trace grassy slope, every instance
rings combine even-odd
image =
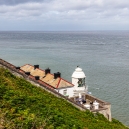
[[[83,112],[77,109],[62,99],[58,98],[51,94],[41,89],[34,86],[25,80],[14,76],[9,71],[2,68],[0,68],[0,128],[5,127],[9,129],[37,129],[41,128],[54,129],[123,129],[127,128],[118,121],[114,119],[111,123],[103,117],[103,115],[98,114],[95,116],[91,113],[89,111]]]

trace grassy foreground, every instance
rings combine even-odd
[[[25,80],[17,77],[13,75],[7,70],[0,68],[0,129],[128,129],[122,123],[114,119],[110,122],[102,115],[98,114],[94,115],[88,111],[83,112],[79,110],[64,100],[56,97],[40,88],[34,86]]]

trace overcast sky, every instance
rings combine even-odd
[[[129,30],[129,0],[0,0],[0,30],[25,30],[50,31],[74,31],[101,30]]]

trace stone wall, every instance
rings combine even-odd
[[[112,121],[111,112],[111,104],[108,102],[106,102],[91,95],[87,94],[86,97],[88,99],[93,102],[96,100],[99,104],[100,107],[102,107],[98,110],[90,110],[93,112],[98,112],[102,114],[110,121]]]
[[[99,104],[99,109],[95,110],[94,108],[90,108],[90,111],[94,113],[98,113],[97,112],[104,115],[109,121],[112,121],[111,112],[111,104],[102,100],[95,97],[91,95],[87,94],[85,94],[85,98],[91,102],[94,102],[96,100]],[[78,96],[76,96],[74,97],[69,98],[74,101],[77,100]],[[91,106],[93,106],[92,103]]]

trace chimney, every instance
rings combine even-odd
[[[20,69],[19,65],[17,68],[16,66],[16,69]]]
[[[34,69],[39,68],[39,65],[34,65]]]
[[[46,76],[49,72],[50,74],[50,69],[48,68],[46,69],[45,70],[45,74]]]
[[[35,80],[39,80],[40,77],[39,76],[35,76]]]
[[[55,73],[54,74],[54,79],[58,79],[56,78],[61,77],[61,73],[59,72]]]
[[[25,72],[25,74],[29,76],[30,74],[30,72]]]

